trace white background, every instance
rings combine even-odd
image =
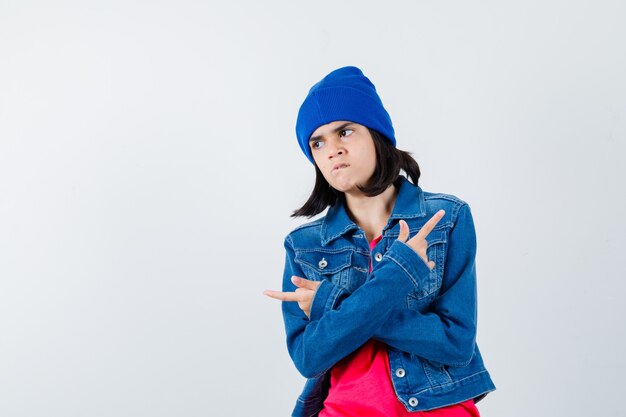
[[[619,1],[368,1],[101,1],[0,1],[0,416],[287,416],[304,382],[287,356],[279,303],[262,296],[263,289],[280,287],[284,257],[283,236],[306,219],[289,219],[290,212],[304,202],[313,185],[313,168],[297,147],[294,128],[298,108],[311,86],[334,68],[356,64],[373,81],[394,123],[399,148],[413,152],[423,172],[420,184],[427,191],[453,193],[471,204],[478,235],[479,346],[498,390],[478,404],[483,416],[626,416],[625,393],[626,307],[624,155],[626,135],[626,3]]]

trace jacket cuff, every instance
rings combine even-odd
[[[416,291],[423,287],[424,283],[424,280],[428,279],[431,271],[427,264],[424,261],[410,246],[396,239],[385,254],[385,257],[397,264],[404,273],[408,279],[410,279],[414,286]]]
[[[317,289],[312,302],[310,312],[310,319],[311,321],[320,319],[325,312],[332,310],[335,306],[340,296],[344,291],[343,287],[337,286],[326,280],[322,280],[320,285]]]

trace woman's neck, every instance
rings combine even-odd
[[[392,212],[398,192],[397,186],[391,185],[382,193],[373,197],[369,197],[362,194],[345,194],[346,204],[347,211],[355,223],[365,232],[367,240],[371,241],[380,235]]]

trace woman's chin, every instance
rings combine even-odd
[[[353,184],[347,183],[336,183],[336,182],[330,184],[332,188],[333,188],[337,191],[342,192],[348,192],[354,188],[356,188]]]
[[[348,185],[344,186],[332,187],[336,190],[345,194],[356,195],[361,195],[363,194],[356,185]]]

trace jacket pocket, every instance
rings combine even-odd
[[[436,364],[423,358],[419,358],[424,371],[424,373],[429,382],[430,386],[433,388],[449,387],[453,380],[446,366],[442,364]]]
[[[429,260],[435,262],[435,266],[430,272],[428,278],[425,282],[423,287],[407,296],[407,304],[409,309],[424,311],[437,295],[441,287],[444,272],[445,258],[447,247],[447,242],[445,230],[432,230],[427,238],[427,256]]]
[[[355,272],[359,272],[350,266],[353,266],[354,249],[349,249],[327,250],[306,250],[296,251],[294,261],[300,265],[307,279],[318,281],[326,279],[337,285],[352,291],[355,284]]]

